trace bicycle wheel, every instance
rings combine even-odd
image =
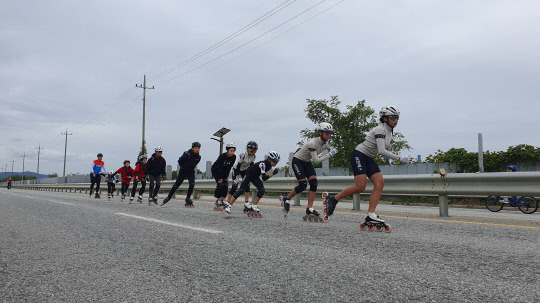
[[[525,196],[520,198],[518,205],[518,207],[523,213],[530,214],[534,213],[538,208],[538,204],[536,200],[532,197],[529,197]]]
[[[500,200],[502,199],[498,196],[489,196],[486,200],[485,204],[486,204],[487,209],[493,212],[497,212],[503,209],[503,204]]]

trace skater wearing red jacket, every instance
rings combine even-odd
[[[121,195],[121,200],[124,200],[128,191],[129,185],[130,184],[132,179],[135,175],[135,171],[130,167],[130,163],[129,159],[124,161],[124,166],[118,169],[115,173],[116,174],[120,174],[121,176],[121,191],[122,197]]]
[[[135,194],[137,190],[137,186],[140,181],[141,185],[141,188],[140,188],[138,197],[137,202],[142,203],[142,196],[145,190],[146,184],[146,180],[148,176],[145,173],[146,166],[147,160],[147,156],[142,154],[139,158],[139,160],[136,165],[135,170],[135,174],[134,181],[130,198],[130,202],[133,201]]]

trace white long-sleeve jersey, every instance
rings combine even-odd
[[[393,153],[389,150],[392,137],[392,129],[387,123],[381,123],[371,130],[366,137],[366,139],[356,147],[356,151],[357,150],[372,158],[379,154],[387,158],[395,160],[400,160],[400,156]]]
[[[309,140],[299,149],[295,152],[294,156],[298,159],[303,161],[308,162],[312,160],[316,164],[321,163],[331,157],[330,153],[320,157],[318,155],[324,151],[329,149],[327,142],[323,143],[322,138],[318,137]]]

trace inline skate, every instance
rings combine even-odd
[[[185,200],[185,207],[193,208],[194,206],[193,202],[188,196]]]
[[[283,196],[280,196],[280,203],[281,201],[282,210],[284,214],[284,218],[287,218],[290,208],[290,204],[291,203],[287,202],[287,198]]]
[[[329,215],[330,217],[333,213],[338,202],[338,201],[335,200],[335,196],[333,195],[329,195],[329,193],[325,191],[322,195],[323,200],[324,210],[325,215],[323,219],[325,223],[329,221]]]
[[[262,218],[262,214],[259,208],[255,203],[251,208],[252,208],[251,211],[248,211],[247,214],[248,217],[261,218]]]
[[[323,219],[320,215],[316,210],[311,211],[308,209],[310,208],[306,209],[306,213],[303,217],[304,222],[305,221],[314,222],[319,222],[324,223]]]
[[[379,218],[380,217],[374,214],[373,214],[366,216],[366,217],[364,222],[360,224],[360,229],[363,230],[373,231],[375,228],[378,232],[384,230],[385,232],[389,232],[391,231],[391,227],[385,223],[385,221]]]

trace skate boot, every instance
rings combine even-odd
[[[132,195],[129,200],[130,200],[129,204],[131,204],[134,199],[134,198]]]
[[[143,199],[142,195],[139,195],[137,201],[137,202],[142,203]]]
[[[125,194],[122,194],[121,199],[122,202],[125,200],[126,196]]]
[[[91,190],[90,189],[89,196],[92,197],[93,191]]]
[[[391,227],[385,223],[385,221],[381,219],[374,213],[368,213],[368,217],[367,215],[364,222],[360,224],[360,229],[365,231],[366,227],[369,231],[373,231],[374,228],[378,231],[382,231],[384,229],[385,232],[389,232],[391,231]]]
[[[287,197],[280,196],[281,205],[283,208],[282,210],[284,214],[284,217],[287,218],[289,210],[290,210],[290,204],[291,203],[287,202]]]
[[[253,214],[250,216],[257,218],[262,218],[262,214],[258,206],[259,205],[254,204],[253,206],[252,204],[252,210],[251,214]],[[249,217],[249,212],[248,215]]]
[[[162,202],[161,206],[162,206],[169,202],[170,200],[169,196],[167,196]]]
[[[156,206],[157,204],[158,206],[158,200],[157,195],[153,197],[152,200]]]
[[[232,205],[227,202],[224,202],[223,206],[222,213],[225,218],[227,218],[231,211]]]
[[[245,214],[249,216],[249,213],[253,212],[252,206],[250,202],[245,202],[244,209],[245,210],[243,210]]]
[[[307,210],[306,208],[306,213],[303,217],[304,222],[305,221],[314,222],[324,222],[320,215],[316,210],[310,211],[309,207]]]
[[[148,205],[151,206],[153,202],[153,198],[151,197],[149,197],[148,201]]]
[[[323,204],[325,206],[324,210],[325,216],[324,215],[324,220],[326,223],[329,219],[329,215],[330,217],[333,213],[338,202],[339,201],[335,200],[335,196],[334,195],[330,195],[326,192],[322,194],[322,198],[324,199]]]
[[[110,193],[108,195],[108,200],[110,201],[112,197]]]
[[[222,200],[218,199],[217,198],[215,203],[214,210],[215,211],[221,211],[223,210],[224,202]]]
[[[100,194],[98,193],[95,194],[95,199],[101,199]]]
[[[193,201],[188,197],[186,197],[185,202],[185,207],[193,208],[194,206]]]

